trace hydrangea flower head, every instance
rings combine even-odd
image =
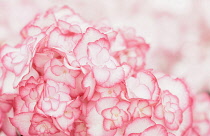
[[[13,47],[5,44],[0,51],[0,82],[0,102],[8,108],[4,111],[0,105],[0,126],[5,133],[10,134],[3,128],[10,127],[14,136],[16,128],[19,134],[28,136],[39,135],[43,135],[103,136],[149,136],[153,135],[170,136],[176,135],[179,136],[191,133],[192,123],[192,104],[189,90],[185,83],[180,79],[162,74],[157,74],[153,70],[145,68],[146,62],[146,56],[149,46],[142,37],[136,36],[134,29],[124,29],[116,30],[108,26],[100,25],[94,25],[84,20],[77,14],[66,6],[59,8],[55,8],[49,9],[45,14],[39,14],[21,30],[22,42]],[[8,126],[1,125],[7,115],[11,109],[13,114],[7,118]]]

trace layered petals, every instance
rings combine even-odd
[[[39,14],[21,30],[22,40],[20,43],[13,47],[6,44],[1,47],[0,52],[0,131],[2,131],[7,135],[17,135],[31,136],[35,135],[46,136],[140,136],[151,136],[155,135],[168,136],[186,136],[191,134],[195,134],[209,135],[209,127],[204,127],[209,125],[210,117],[207,110],[210,102],[208,95],[196,96],[193,104],[191,100],[191,95],[187,86],[183,80],[155,72],[151,69],[145,69],[146,61],[146,56],[149,46],[143,38],[136,36],[134,29],[115,30],[110,27],[103,24],[96,25],[84,20],[72,10],[66,6],[61,7],[54,7],[43,14]]]
[[[134,77],[129,77],[126,81],[126,85],[128,92],[127,91],[128,98],[140,98],[144,99],[151,100],[155,101],[156,100],[159,98],[160,90],[156,77],[149,71],[142,71],[138,73],[137,74],[136,78]]]
[[[45,86],[40,99],[39,100],[37,107],[37,110],[41,113],[43,113],[51,116],[56,117],[63,115],[64,112],[66,107],[71,100],[70,94],[69,96],[70,91],[69,87],[62,83],[57,83],[51,80],[48,80]]]

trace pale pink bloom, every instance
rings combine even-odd
[[[38,78],[37,81],[34,77],[30,77],[28,80],[24,80],[20,82],[19,87],[19,97],[18,95],[15,99],[15,113],[17,114],[23,112],[33,112],[35,107],[41,96],[40,96],[44,88],[44,82],[42,78]]]
[[[135,30],[131,28],[128,29],[122,30],[121,30],[117,33],[115,37],[111,37],[115,40],[110,40],[113,42],[111,48],[112,52],[114,53],[114,57],[122,64],[124,63],[128,63],[133,69],[138,71],[139,70],[144,68],[145,64],[145,60],[146,54],[149,48],[149,44],[145,43],[144,39],[135,35]]]
[[[143,136],[156,134],[165,136],[180,135],[187,134],[197,129],[191,128],[192,121],[191,100],[189,90],[183,81],[179,79],[174,79],[165,75],[159,75],[150,70],[144,70],[145,59],[149,46],[142,37],[137,37],[133,29],[129,29],[114,31],[109,26],[99,27],[85,21],[78,15],[66,6],[59,8],[53,8],[49,10],[44,14],[40,14],[25,27],[22,31],[23,42],[17,46],[13,48],[6,45],[1,49],[1,60],[2,64],[0,73],[2,76],[0,84],[1,93],[13,91],[5,88],[6,83],[15,84],[10,88],[16,90],[18,94],[14,99],[14,105],[13,105],[15,115],[10,120],[13,126],[17,128],[21,135],[67,135],[84,136],[88,135],[101,136],[130,136],[139,135]]]
[[[93,28],[88,28],[83,36],[82,40],[77,45],[74,50],[74,53],[78,62],[80,66],[84,67],[88,65],[92,68],[92,71],[95,79],[100,86],[105,87],[109,87],[114,85],[122,81],[127,75],[129,71],[129,69],[127,69],[126,65],[122,66],[120,66],[114,58],[110,55],[109,50],[109,42],[106,35]],[[76,61],[72,61],[74,62],[70,62],[70,64],[71,64]]]
[[[7,135],[16,135],[16,131],[14,126],[12,126],[9,120],[9,118],[13,116],[13,111],[12,107],[14,106],[13,104],[13,100],[15,96],[16,95],[10,95],[6,94],[8,95],[0,95],[0,131],[4,132]]]
[[[169,132],[168,133],[164,126],[158,124],[153,126],[152,126],[143,131],[140,135],[141,136],[147,136],[156,135],[159,136],[157,135],[162,136],[175,136],[175,135]]]
[[[46,32],[50,27],[56,23],[56,21],[54,15],[53,15],[51,10],[48,10],[45,14],[41,14],[40,16],[40,14],[36,15],[35,19],[34,19],[29,23],[21,30],[21,34],[23,38],[26,38],[31,36],[35,36],[43,32]]]
[[[60,131],[55,127],[51,118],[43,116],[44,115],[34,114],[31,120],[31,124],[29,128],[29,134],[34,135],[44,135],[49,134],[47,135],[51,134],[51,135],[56,133]]]
[[[156,124],[154,124],[156,123],[149,118],[145,117],[143,118],[137,118],[128,124],[127,128],[125,130],[125,134],[123,135],[128,136],[149,136],[154,135],[167,136],[171,136],[169,135],[173,136],[173,134],[168,133],[164,126]]]
[[[34,110],[32,106],[31,110],[30,108],[26,103],[24,100],[22,100],[20,96],[18,96],[14,98],[14,111],[15,115],[20,113],[32,111]]]
[[[47,135],[51,134],[51,135],[59,132],[59,130],[55,127],[51,118],[43,115],[31,113],[32,112],[28,112],[26,113],[22,113],[18,114],[13,118],[11,119],[11,123],[19,130],[20,134],[25,135]]]
[[[81,29],[83,33],[84,33],[87,28],[90,27],[90,24],[81,17],[80,16],[80,15],[76,13],[71,9],[67,6],[62,6],[64,7],[58,8],[57,9],[55,8],[53,9],[54,15],[57,21],[60,20],[64,21],[72,25],[80,26]]]
[[[107,130],[112,130],[117,128],[122,127],[125,122],[128,121],[129,117],[127,113],[121,109],[119,109],[116,105],[115,107],[109,108],[102,111],[102,115],[104,118],[104,122],[103,120],[104,125],[104,129]]]
[[[124,131],[124,129],[125,125],[129,122],[130,118],[130,116],[128,112],[127,111],[129,106],[129,102],[124,101],[120,101],[116,98],[110,97],[111,98],[105,97],[107,98],[102,98],[97,101],[95,106],[91,109],[87,115],[87,116],[86,120],[88,128],[87,132],[92,135],[112,135],[116,134],[118,130],[120,131]],[[95,122],[94,120],[95,117]]]
[[[159,123],[165,126],[166,126],[167,130],[171,132],[176,135],[182,135],[191,127],[192,123],[192,113],[191,109],[192,103],[189,92],[188,88],[182,80],[178,78],[174,79],[169,76],[165,75],[157,75],[158,77],[158,82],[161,90],[161,94],[159,103],[156,105],[154,113],[155,119],[154,117],[155,122]]]
[[[96,42],[98,40],[102,38],[106,38],[106,35],[102,33],[98,30],[92,27],[89,27],[85,32],[81,40],[75,48],[74,51],[74,53],[78,61],[81,62],[82,65],[82,59],[83,59],[87,58],[88,54],[88,43]],[[103,42],[102,46],[106,45],[106,41],[105,44]]]
[[[34,66],[38,73],[39,71],[40,75],[44,75],[44,67],[46,63],[50,60],[59,56],[60,55],[56,52],[50,49],[46,48],[41,50],[43,51],[41,52],[36,52],[35,57],[34,55],[33,62]]]
[[[58,125],[57,128],[58,128],[63,131],[65,131],[65,133],[70,134],[72,130],[73,132],[74,126],[74,124],[76,121],[81,115],[81,109],[80,111],[81,102],[79,98],[77,98],[77,99],[73,101],[68,105],[67,105],[65,110],[63,116],[62,116],[55,118],[55,122],[56,121]]]
[[[97,112],[95,107],[93,108],[92,108],[90,112],[87,115],[86,122],[85,122],[87,127],[85,128],[88,130],[86,130],[88,134],[93,135],[101,136],[102,135],[108,135],[112,136],[116,133],[116,129],[112,130],[106,131],[103,124],[104,119],[102,115],[101,115]]]
[[[69,85],[74,88],[75,88],[75,79],[74,75],[75,76],[77,76],[77,72],[76,71],[76,75],[75,75],[75,71],[71,70],[70,70],[64,66],[62,62],[60,61],[62,60],[56,59],[51,59],[51,60],[47,62],[44,66],[44,79],[47,80],[49,79],[54,81],[57,82],[61,82],[67,84],[65,85]]]
[[[164,124],[168,127],[167,128],[174,130],[177,130],[182,122],[182,113],[183,115],[181,108],[179,106],[179,101],[177,97],[173,95],[169,92],[167,90],[162,92],[161,99],[160,103],[156,105],[155,110],[155,117],[156,117],[161,120],[164,120]]]
[[[41,95],[37,105],[36,108],[36,109],[39,113],[48,115],[54,117],[62,116],[64,112],[67,105],[71,102],[71,98],[69,94],[70,94],[70,88],[66,85],[63,83],[56,82],[51,80],[47,80]]]
[[[141,71],[137,73],[136,77],[129,77],[126,81],[127,95],[128,99],[137,98],[145,99],[149,100],[153,100],[154,101],[158,100],[160,91],[156,77],[149,71],[147,70],[148,71],[144,70],[146,71]]]
[[[1,60],[3,65],[6,69],[6,70],[10,71],[16,75],[14,76],[20,77],[20,78],[26,73],[29,71],[29,66],[31,59],[32,52],[30,50],[26,45],[20,45],[22,44],[18,45],[16,46],[18,47],[11,47],[8,45],[4,45],[1,49]]]
[[[47,34],[51,34],[50,33],[54,28],[58,30],[61,29],[61,33],[62,32],[65,34],[62,36],[65,36],[66,32],[81,32],[77,30],[82,30],[82,32],[86,32],[84,31],[88,28],[89,24],[81,18],[81,17],[68,7],[66,6],[62,6],[64,7],[55,8],[57,7],[49,9],[45,14],[39,14],[34,18],[36,19],[32,20],[28,25],[27,24],[21,32],[23,38],[30,36],[34,36],[42,32],[46,32]],[[53,40],[56,42],[58,41]],[[71,36],[70,34],[69,36]],[[56,28],[57,27],[59,28]],[[74,31],[71,31],[72,30]]]
[[[108,40],[101,39],[93,43],[90,43],[88,47],[88,56],[90,61],[93,65],[93,73],[96,80],[99,85],[105,87],[109,87],[114,85],[120,82],[125,78],[127,73],[123,67],[124,66],[120,66],[116,61],[110,54],[108,48],[109,50],[109,43],[106,41]]]
[[[78,43],[82,36],[80,27],[76,25],[75,26],[63,21],[58,21],[58,27],[55,28],[50,32],[49,36],[48,45],[46,45],[50,48],[56,48],[68,53],[68,52],[72,52],[75,47]]]
[[[192,103],[190,95],[189,89],[188,87],[182,79],[177,78],[173,78],[167,75],[157,75],[158,83],[160,87],[161,90],[164,91],[168,90],[171,94],[176,96],[179,100],[179,105],[182,110],[184,110],[188,108],[188,107],[192,105]]]
[[[1,48],[0,53],[1,54],[0,56],[2,64],[1,67],[1,71],[5,73],[2,75],[4,79],[5,80],[1,81],[1,85],[2,93],[15,94],[17,93],[17,87],[19,83],[26,74],[30,73],[30,71],[32,63],[32,57],[33,57],[36,50],[36,45],[41,38],[43,38],[43,36],[42,34],[35,37],[26,39],[23,43],[19,44],[18,44],[14,47],[8,46],[10,45],[5,45]]]
[[[128,110],[131,114],[133,118],[137,118],[140,117],[138,118],[147,117],[151,117],[152,115],[153,109],[152,111],[153,107],[153,104],[150,104],[150,102],[146,100],[133,100],[133,102],[132,100]]]

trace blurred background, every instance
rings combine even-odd
[[[29,21],[33,19],[36,14],[45,11],[49,8],[55,6],[67,5],[72,8],[75,12],[80,14],[86,20],[96,23],[106,20],[107,23],[115,28],[134,27],[138,36],[142,36],[150,46],[150,50],[147,56],[147,68],[173,75],[174,76],[183,78],[188,84],[194,95],[195,94],[204,91],[210,92],[210,86],[209,82],[210,78],[210,13],[209,8],[210,4],[210,0],[128,0],[53,0],[0,0],[0,45],[7,43],[11,45],[17,44],[20,40],[20,31]]]

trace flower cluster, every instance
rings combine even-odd
[[[185,83],[181,79],[162,74],[145,68],[146,62],[145,57],[150,46],[140,37],[136,37],[134,29],[114,30],[109,26],[99,25],[93,25],[82,18],[67,7],[49,9],[45,14],[40,14],[26,26],[21,30],[22,42],[14,47],[7,45],[1,46],[0,55],[0,126],[1,130],[8,135],[14,135],[17,133],[25,136],[44,135],[101,136],[150,136],[154,135],[167,136],[176,136],[196,134],[200,131],[196,124],[193,126],[192,102],[189,90]],[[194,119],[198,122],[201,120],[205,123],[205,118]],[[210,133],[206,131],[202,133]]]

